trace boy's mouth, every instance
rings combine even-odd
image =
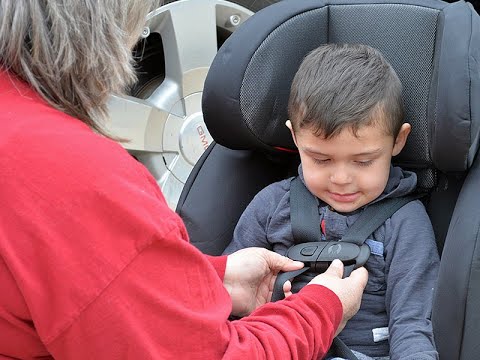
[[[361,192],[347,193],[342,193],[328,192],[331,199],[332,199],[337,202],[346,203],[350,203],[354,201],[359,197],[360,193]]]

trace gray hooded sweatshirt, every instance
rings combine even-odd
[[[438,273],[439,257],[431,222],[421,201],[417,200],[407,204],[400,209],[370,236],[366,242],[371,250],[371,254],[365,266],[369,273],[369,279],[363,295],[360,310],[348,323],[339,336],[350,348],[372,357],[390,356],[392,360],[400,359],[405,360],[439,359],[435,348],[430,318],[433,292]],[[228,254],[245,247],[264,247],[284,255],[289,247],[294,245],[290,219],[290,178],[271,184],[258,193],[241,216],[235,229],[233,239],[224,253]],[[321,240],[338,241],[359,216],[364,207],[348,214],[335,212],[325,203],[320,201],[319,209],[320,219],[324,221],[325,233]],[[416,185],[416,174],[397,167],[391,167],[389,178],[384,191],[374,202],[387,198],[399,197],[411,193]],[[299,176],[303,179],[300,165]]]

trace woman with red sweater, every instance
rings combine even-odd
[[[23,359],[41,358],[70,359],[316,359],[327,351],[334,336],[357,310],[367,275],[364,269],[357,270],[348,279],[342,279],[342,264],[336,260],[326,273],[317,277],[299,293],[276,303],[267,303],[276,272],[297,269],[302,265],[263,249],[246,249],[225,257],[207,257],[189,244],[185,228],[178,216],[168,208],[156,182],[145,168],[108,136],[103,127],[109,94],[120,94],[135,78],[131,63],[131,50],[143,26],[147,12],[157,4],[144,0],[0,0],[0,200],[0,357]],[[236,321],[227,321],[230,314],[246,316]]]

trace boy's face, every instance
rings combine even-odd
[[[378,125],[372,125],[361,127],[355,136],[350,128],[345,129],[338,135],[328,139],[317,136],[308,129],[302,129],[292,134],[300,154],[305,182],[311,192],[338,212],[351,212],[373,201],[383,192],[388,180],[390,169],[391,157],[398,154],[402,150],[410,130],[410,124],[404,123],[396,140]],[[287,126],[291,129],[291,125],[287,121]]]

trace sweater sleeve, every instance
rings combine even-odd
[[[432,226],[423,204],[419,201],[414,201],[404,206],[389,220],[391,232],[390,237],[386,250],[387,287],[386,296],[386,307],[389,314],[389,331],[390,355],[392,360],[400,359],[405,360],[413,359],[417,360],[438,359],[438,355],[435,349],[431,320],[432,299],[438,272],[439,258]]]
[[[246,318],[231,322],[227,320],[231,310],[231,301],[211,263],[200,253],[182,238],[182,232],[175,229],[145,248],[125,268],[77,317],[66,329],[48,343],[47,347],[56,359],[86,359],[90,358],[109,359],[125,358],[142,359],[316,359],[327,351],[342,315],[341,305],[336,295],[322,286],[312,285],[286,300],[265,305]]]
[[[223,280],[225,272],[227,259],[227,256],[215,256],[205,255],[208,260],[212,266],[213,266],[219,277],[219,278]]]

